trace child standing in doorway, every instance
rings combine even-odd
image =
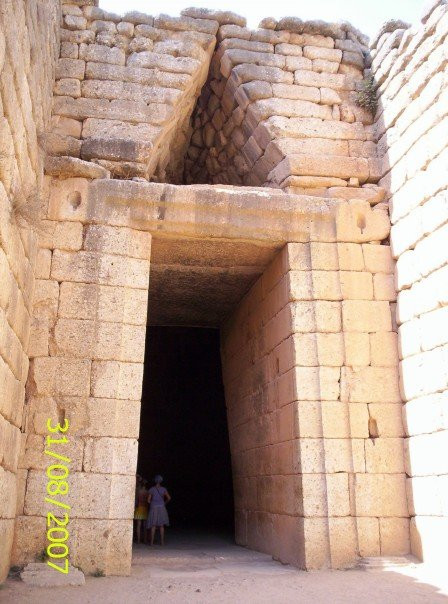
[[[146,536],[145,525],[148,515],[148,481],[137,474],[136,497],[136,505],[134,514],[134,518],[136,525],[136,537],[137,543],[141,543],[141,539],[146,544]]]

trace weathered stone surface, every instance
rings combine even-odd
[[[110,172],[100,166],[82,160],[74,157],[63,156],[57,157],[48,156],[45,161],[45,168],[46,174],[54,176],[92,178],[110,178]]]
[[[182,90],[187,86],[190,80],[187,74],[168,72],[157,69],[148,69],[136,67],[130,67],[114,66],[102,63],[94,63],[88,62],[86,66],[86,77],[87,79],[129,82],[151,86],[159,86],[167,88],[176,88]]]
[[[127,66],[155,69],[161,69],[168,72],[179,73],[192,74],[199,68],[200,64],[197,60],[187,57],[172,57],[168,55],[159,54],[148,51],[145,51],[131,54],[127,61]]]
[[[105,138],[87,138],[82,142],[81,157],[86,160],[91,160],[95,158],[101,158],[114,161],[131,161],[144,162],[148,161],[150,154],[150,147],[143,143],[131,139]]]
[[[17,514],[16,527],[14,562],[25,563],[44,547],[42,447],[46,416],[70,418],[74,438],[75,490],[71,559],[89,571],[128,572],[130,567],[133,494],[148,297],[160,295],[160,280],[171,280],[169,294],[157,300],[159,305],[175,306],[180,298],[187,317],[167,308],[178,322],[201,325],[210,319],[215,327],[228,317],[222,329],[222,356],[234,472],[238,540],[302,567],[348,566],[358,555],[375,556],[409,552],[409,513],[416,515],[411,527],[413,550],[425,556],[442,543],[430,514],[447,514],[439,493],[445,486],[446,460],[435,454],[446,446],[446,248],[446,103],[443,74],[446,61],[444,0],[426,9],[423,27],[409,29],[401,22],[384,25],[369,57],[365,38],[350,25],[268,19],[255,32],[245,27],[245,20],[229,12],[187,8],[179,18],[132,13],[122,18],[99,9],[95,0],[63,1],[59,65],[54,33],[62,13],[51,15],[45,2],[38,20],[19,0],[13,14],[6,3],[5,23],[14,23],[14,36],[5,27],[0,35],[1,102],[0,141],[0,384],[0,473],[6,486],[0,497],[0,533],[8,551],[0,556],[0,579],[9,564],[17,493]],[[11,210],[15,188],[36,191],[44,218],[38,244],[30,229],[16,228]],[[379,109],[375,117],[356,105],[357,87],[370,67],[378,85]],[[45,178],[37,145],[37,133],[46,132]],[[29,409],[22,419],[29,354],[33,357],[27,388]],[[19,483],[14,479],[21,443],[23,448]],[[399,342],[395,317],[395,284],[398,288]],[[176,269],[167,268],[161,258],[168,251]],[[188,273],[178,293],[178,273]],[[158,232],[151,256],[150,231]],[[403,457],[403,420],[408,436]],[[225,296],[229,306],[217,319]],[[149,259],[153,264],[153,282],[149,281]],[[394,228],[390,232],[389,197]],[[410,508],[406,506],[405,470]]]
[[[79,57],[85,61],[90,61],[110,64],[125,65],[126,58],[124,52],[118,48],[109,48],[105,46],[96,44],[81,44],[79,50]]]
[[[75,59],[61,58],[57,64],[56,73],[56,79],[65,78],[71,78],[81,80],[84,78],[85,68],[85,62],[79,59]]]
[[[246,27],[246,19],[230,11],[219,11],[211,9],[190,7],[181,11],[181,15],[198,19],[205,19],[217,21],[220,26],[229,24],[233,24],[242,27]]]

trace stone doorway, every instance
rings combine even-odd
[[[161,473],[165,478],[165,485],[173,498],[169,506],[170,521],[169,540],[173,533],[189,531],[234,535],[233,489],[226,412],[222,380],[218,329],[205,328],[148,326],[143,386],[137,473],[151,480],[156,473]]]

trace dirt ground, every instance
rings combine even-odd
[[[0,602],[24,604],[91,604],[133,604],[151,602],[188,604],[192,603],[272,604],[307,603],[320,604],[357,603],[362,602],[388,604],[404,603],[408,604],[448,602],[448,573],[432,571],[424,565],[416,564],[379,570],[361,570],[302,572],[274,561],[268,556],[233,545],[227,540],[214,537],[171,537],[166,547],[135,546],[131,577],[87,577],[85,587],[29,588],[20,581],[8,580],[0,591]]]

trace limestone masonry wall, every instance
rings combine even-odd
[[[372,43],[348,23],[264,19],[256,30],[247,29],[245,19],[231,12],[188,8],[178,17],[106,13],[96,0],[1,0],[0,15],[0,582],[11,565],[32,561],[46,546],[44,492],[46,479],[44,445],[47,417],[70,420],[71,491],[70,560],[88,573],[130,574],[134,495],[152,242],[163,240],[163,250],[207,242],[200,280],[211,289],[206,273],[229,265],[231,254],[247,245],[247,257],[259,251],[254,277],[238,290],[239,299],[256,277],[261,276],[222,326],[222,357],[235,492],[237,541],[304,568],[348,567],[359,557],[413,553],[432,562],[444,561],[448,533],[448,247],[448,0],[432,0],[416,28],[399,21],[387,22]],[[379,105],[375,116],[357,104],[362,79],[374,75]],[[185,306],[216,300],[222,290],[203,296],[199,286],[194,298],[174,301]],[[191,257],[171,253],[182,269]]]
[[[320,237],[318,242],[288,244],[253,287],[222,331],[222,359],[234,478],[237,542],[272,554],[283,562],[309,569],[328,567],[339,568],[348,566],[358,556],[401,555],[409,552],[409,523],[405,489],[401,400],[398,385],[397,333],[392,320],[394,312],[393,264],[389,246],[348,242],[351,236],[345,232],[345,242],[337,243],[331,238]],[[349,234],[360,236],[356,226]]]
[[[147,311],[151,233],[90,223],[91,212],[87,201],[88,179],[75,178],[52,181],[45,217],[45,236],[41,237],[42,255],[34,298],[34,313],[37,323],[30,340],[30,373],[28,383],[28,432],[19,464],[27,474],[27,487],[20,495],[13,558],[14,564],[24,564],[45,548],[46,540],[46,510],[41,498],[45,488],[48,459],[44,452],[47,419],[67,418],[70,423],[69,443],[65,449],[71,460],[70,492],[68,496],[71,520],[70,556],[72,563],[88,572],[99,570],[109,574],[129,574],[131,561],[132,525]]]
[[[430,2],[422,18],[422,25],[411,29],[403,28],[403,24],[395,23],[381,31],[372,44],[372,65],[379,88],[381,106],[376,119],[379,153],[383,157],[380,184],[388,190],[392,224],[391,245],[396,262],[395,279],[398,294],[398,313],[401,393],[405,402],[403,415],[406,432],[406,466],[408,499],[411,516],[411,535],[412,551],[421,558],[434,562],[443,560],[448,536],[448,307],[448,141],[448,14],[446,1]]]
[[[277,187],[295,193],[349,197],[355,192],[352,188],[367,184],[358,197],[381,201],[381,192],[369,185],[377,181],[376,147],[372,140],[372,115],[355,103],[357,83],[363,78],[367,39],[349,25],[303,22],[299,19],[288,18],[277,22],[271,19],[262,22],[259,29],[252,31],[239,25],[222,25],[218,31],[218,45],[212,61],[209,79],[202,93],[192,120],[194,131],[186,165],[186,182],[203,182]],[[187,10],[184,14],[198,14]]]
[[[142,177],[176,182],[183,170],[183,157],[189,141],[189,120],[198,96],[206,79],[219,25],[215,20],[205,19],[156,17],[134,12],[123,17],[103,11],[90,0],[75,3],[63,0],[60,56],[55,82],[52,127],[46,138],[47,161],[46,168],[49,174],[106,178],[111,175],[119,178]]]
[[[59,34],[59,2],[55,0],[42,0],[36,3],[25,0],[4,0],[0,6],[0,486],[0,582],[4,579],[9,569],[14,530],[17,494],[22,490],[27,475],[17,469],[23,429],[23,409],[28,368],[28,344],[31,319],[37,240],[30,227],[34,227],[39,211],[39,202],[43,188],[43,157],[38,144],[38,136],[46,129],[50,116],[55,63],[57,58]]]

